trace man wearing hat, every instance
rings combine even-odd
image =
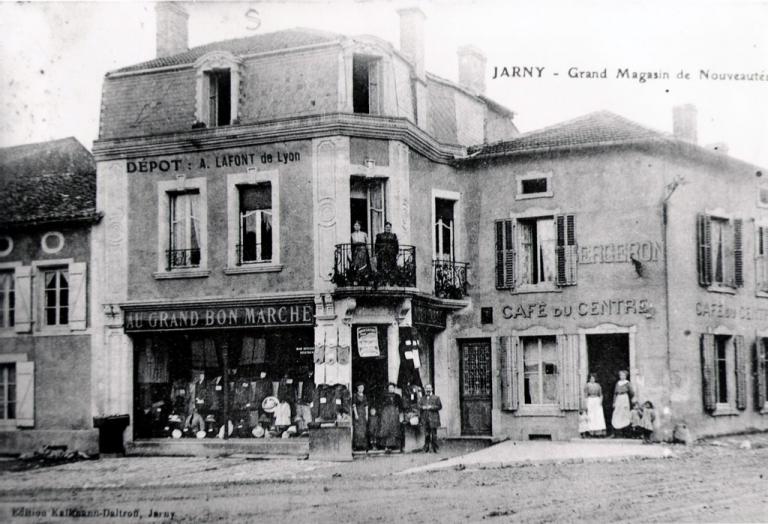
[[[425,443],[423,449],[424,453],[429,452],[430,448],[436,454],[439,448],[436,434],[440,424],[439,412],[442,408],[442,404],[440,398],[433,394],[433,389],[431,385],[427,384],[424,388],[425,394],[419,399],[418,404],[421,414],[421,422],[423,426],[425,434]]]

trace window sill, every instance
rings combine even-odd
[[[522,417],[560,417],[565,416],[558,405],[524,405],[519,407],[517,412],[517,416]]]
[[[16,419],[5,419],[0,421],[0,431],[14,431],[18,429],[17,423]]]
[[[707,289],[707,291],[717,293],[729,294],[734,295],[736,294],[736,289],[730,287],[718,285],[710,285]]]
[[[515,200],[524,200],[538,198],[553,198],[553,192],[546,192],[531,194],[520,194],[516,195]]]
[[[517,294],[548,293],[561,293],[562,289],[553,285],[541,286],[523,286],[513,289],[510,293],[514,295]]]
[[[210,270],[202,269],[178,269],[180,270],[157,272],[153,273],[153,277],[158,280],[171,279],[180,279],[203,278],[210,276]]]
[[[280,264],[264,263],[262,264],[251,264],[234,267],[228,267],[224,269],[224,273],[228,275],[247,274],[259,273],[278,272],[282,271],[284,265]]]
[[[732,406],[723,404],[718,404],[714,411],[710,415],[716,417],[723,416],[737,416],[741,413]]]
[[[755,296],[759,298],[768,298],[768,291],[756,291]]]

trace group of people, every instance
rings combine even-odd
[[[374,250],[377,260],[377,271],[386,276],[393,272],[397,266],[397,259],[399,252],[399,242],[397,236],[392,231],[392,223],[386,222],[384,226],[384,232],[377,234],[375,239]],[[368,248],[368,244],[369,240],[366,232],[362,231],[362,227],[360,221],[355,221],[353,225],[353,231],[351,235],[352,255],[351,266],[356,272],[363,274],[372,270]]]
[[[353,430],[353,449],[360,451],[367,451],[373,449],[383,449],[390,453],[394,450],[402,450],[404,445],[403,424],[411,424],[415,421],[409,420],[414,416],[418,417],[418,423],[424,431],[425,439],[423,452],[437,452],[439,448],[436,432],[440,425],[439,412],[442,408],[441,399],[434,393],[431,385],[425,385],[423,394],[411,395],[415,402],[404,402],[402,397],[396,392],[396,384],[390,383],[381,401],[379,408],[369,405],[365,393],[365,384],[358,384],[352,400]]]
[[[612,437],[641,437],[645,442],[649,442],[653,432],[656,419],[655,409],[651,401],[647,401],[641,404],[635,397],[635,391],[628,377],[627,371],[622,370],[617,373],[619,378],[615,386],[613,394],[611,424],[613,431]],[[584,391],[586,402],[586,411],[580,411],[579,430],[582,437],[601,437],[606,436],[606,423],[603,408],[603,392],[595,374],[590,372]]]

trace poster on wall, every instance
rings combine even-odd
[[[358,352],[360,357],[365,358],[376,357],[380,356],[380,350],[378,340],[378,329],[375,327],[358,327],[357,330]]]

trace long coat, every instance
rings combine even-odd
[[[435,429],[440,428],[440,419],[439,412],[442,408],[441,399],[435,395],[424,395],[418,402],[418,406],[421,412],[421,422],[426,430]]]

